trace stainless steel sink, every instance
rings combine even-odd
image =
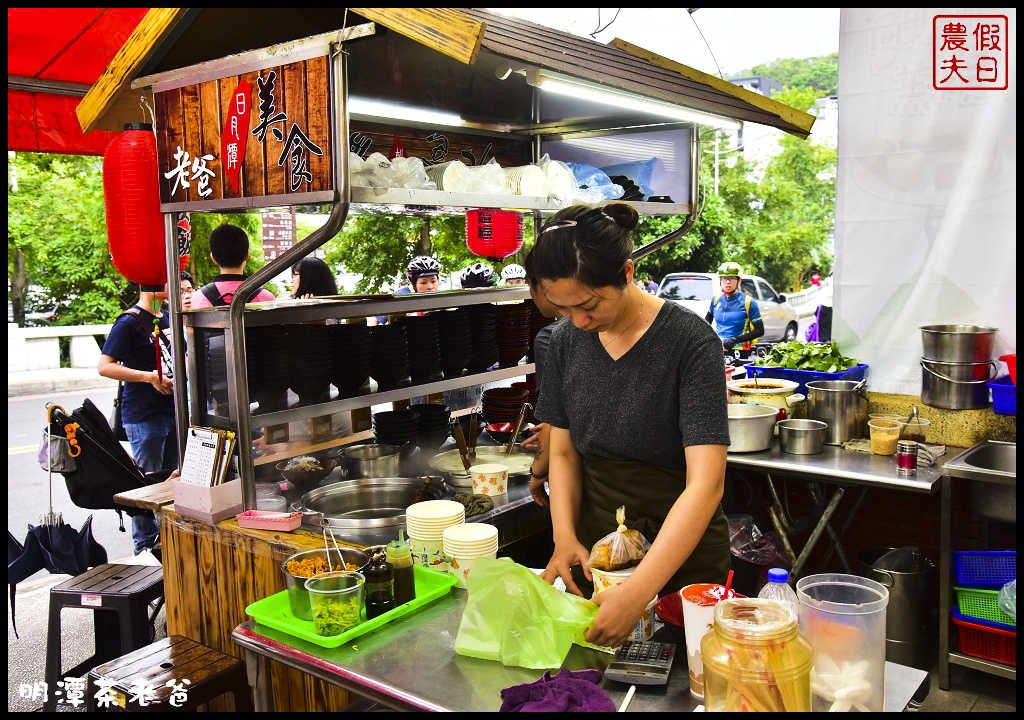
[[[1016,523],[1016,444],[996,441],[985,441],[961,453],[947,462],[943,467],[943,472],[948,475],[969,480],[968,489],[968,503],[972,511],[984,518],[1001,522]]]

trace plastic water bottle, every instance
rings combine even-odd
[[[798,619],[799,611],[799,603],[796,593],[788,584],[788,571],[781,568],[771,568],[768,573],[769,582],[759,591],[758,598],[774,600],[790,607],[794,614],[794,619]]]

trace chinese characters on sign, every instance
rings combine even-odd
[[[933,87],[938,90],[1005,90],[1008,86],[1008,18],[1002,15],[936,15],[933,20]]]
[[[243,79],[238,85],[232,96],[228,114],[221,136],[221,156],[225,175],[236,192],[240,192],[239,174],[243,166],[250,119],[251,103],[251,85]]]
[[[283,166],[287,157],[289,161],[289,187],[292,192],[298,190],[304,180],[309,185],[314,179],[308,168],[308,154],[324,155],[322,149],[310,140],[298,125],[293,122],[286,138],[279,127],[271,128],[273,136],[279,141],[284,141],[284,148],[278,159],[278,167]],[[271,71],[265,79],[261,77],[257,81],[258,92],[260,101],[259,110],[260,123],[252,132],[259,142],[264,143],[267,129],[270,125],[280,122],[287,128],[288,120],[286,113],[276,112],[274,93],[277,77],[276,71]]]
[[[209,186],[210,178],[214,177],[214,173],[206,164],[216,159],[211,155],[205,155],[197,157],[190,161],[190,154],[178,145],[174,156],[174,160],[178,166],[163,174],[166,180],[174,179],[171,191],[172,198],[180,188],[190,188],[190,180],[197,180],[197,191],[201,197],[205,198],[211,194],[212,190]],[[189,178],[190,165],[191,163],[191,178]]]
[[[96,706],[100,709],[117,706],[123,709],[129,703],[134,702],[144,707],[156,702],[159,687],[171,688],[171,692],[167,697],[167,701],[173,708],[182,707],[187,701],[187,687],[192,682],[188,679],[176,680],[172,678],[161,687],[143,680],[136,680],[130,688],[128,698],[113,687],[117,681],[109,678],[99,678],[96,682],[99,689],[95,694]],[[52,692],[56,701],[63,699],[64,703],[76,707],[84,705],[87,688],[86,678],[67,677],[56,683],[57,689]],[[34,683],[20,683],[19,688],[19,696],[23,699],[47,702],[49,690],[46,682],[38,681]]]

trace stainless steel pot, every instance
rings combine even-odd
[[[510,482],[514,480],[528,480],[530,476],[530,467],[535,457],[533,453],[517,449],[511,455],[506,457],[504,447],[478,447],[475,464],[493,463],[510,465],[509,478]],[[429,465],[433,471],[441,474],[450,485],[459,488],[472,488],[472,478],[463,466],[458,449],[436,454],[430,461]]]
[[[848,440],[864,437],[867,414],[868,402],[865,392],[866,381],[813,381],[807,383],[810,406],[809,414],[811,419],[825,422],[827,426],[824,443],[831,445],[841,445]]]
[[[992,359],[992,346],[997,328],[971,325],[929,325],[921,327],[924,359],[948,363],[972,363],[987,362]]]
[[[386,477],[351,480],[318,488],[303,495],[298,503],[293,504],[293,509],[321,514],[343,538],[365,537],[367,533],[378,532],[397,537],[399,528],[405,528],[405,511],[413,502],[425,482],[423,478]],[[443,478],[434,478],[425,495],[424,500],[443,499],[447,490]],[[315,523],[319,533],[319,516],[310,514],[308,522]]]
[[[997,367],[993,361],[957,363],[938,362],[922,358],[922,401],[925,405],[946,409],[977,409],[989,407],[989,389],[987,383],[997,375]]]
[[[296,576],[288,572],[287,566],[290,561],[318,557],[329,561],[333,568],[347,564],[353,564],[361,568],[369,562],[369,557],[366,552],[353,548],[340,548],[340,557],[337,549],[331,548],[329,552],[321,548],[303,551],[288,557],[281,563],[281,570],[284,575],[290,608],[293,615],[300,619],[312,621],[311,600],[304,584],[308,577]]]
[[[804,419],[788,419],[777,423],[781,451],[785,453],[807,455],[822,453],[827,428],[827,424],[821,421]]]
[[[415,449],[415,445],[410,442],[403,446],[387,444],[370,443],[343,448],[337,453],[347,478],[353,479],[397,477],[401,475],[400,466],[402,461]]]
[[[770,448],[774,432],[775,422],[778,412],[775,408],[757,405],[737,404],[728,404],[728,422],[730,437],[729,452],[754,452],[766,450]]]

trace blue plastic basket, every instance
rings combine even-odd
[[[751,364],[747,366],[748,375],[754,375],[765,378],[786,380],[797,382],[799,386],[796,392],[803,394],[807,393],[806,384],[811,381],[828,380],[838,380],[859,381],[865,378],[868,368],[868,364],[859,364],[843,371],[833,373],[773,367],[762,367]]]
[[[1010,415],[1016,415],[1016,387],[1009,375],[1003,375],[987,383],[992,393],[993,408],[996,413]]]
[[[957,551],[953,553],[957,585],[993,588],[999,588],[1003,585],[1016,579],[1016,550],[1007,551]]]

